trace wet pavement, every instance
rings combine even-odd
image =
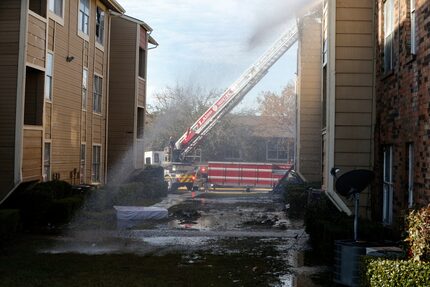
[[[177,263],[182,268],[197,269],[203,266],[219,273],[218,277],[223,279],[224,285],[220,285],[216,282],[207,282],[207,286],[263,286],[315,286],[309,278],[321,270],[303,266],[303,250],[307,248],[307,235],[304,231],[302,222],[298,220],[290,220],[286,216],[284,203],[277,197],[263,191],[246,193],[241,191],[185,192],[178,194],[171,194],[155,206],[167,208],[170,216],[166,219],[156,221],[122,222],[113,222],[111,229],[95,230],[85,230],[73,229],[63,236],[57,237],[55,245],[39,251],[43,253],[77,253],[93,255],[104,254],[135,254],[145,256],[159,256],[180,255],[181,261]],[[259,284],[250,285],[245,277],[254,276]],[[234,271],[226,271],[227,266],[235,261]],[[190,284],[177,286],[201,286]]]

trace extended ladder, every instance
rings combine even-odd
[[[258,61],[247,70],[228,88],[224,92],[218,100],[191,126],[179,139],[175,144],[176,148],[181,150],[180,158],[184,159],[187,154],[193,151],[207,133],[218,123],[221,118],[235,107],[243,98],[267,73],[269,69],[285,52],[291,48],[298,38],[298,29],[295,23],[293,26],[276,41],[271,48],[268,49]]]

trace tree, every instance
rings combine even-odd
[[[197,119],[206,110],[219,94],[216,90],[207,91],[199,87],[191,86],[181,86],[177,84],[174,88],[168,86],[154,94],[156,104],[148,109],[147,119],[145,129],[145,144],[146,150],[162,150],[168,143],[170,136],[176,141]]]
[[[295,86],[293,82],[289,82],[283,89],[280,96],[270,91],[263,92],[257,100],[259,104],[258,110],[262,117],[262,124],[267,125],[268,121],[274,128],[288,132],[294,135],[295,134],[296,104],[296,99]]]

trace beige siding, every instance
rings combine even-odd
[[[128,151],[134,151],[136,156],[139,151],[136,146],[136,116],[137,110],[136,103],[144,103],[145,80],[138,80],[137,74],[138,32],[139,25],[133,22],[118,17],[112,19],[111,43],[110,56],[110,80],[109,87],[110,91],[109,104],[109,119],[108,158],[108,169],[114,168],[115,164],[125,156]]]
[[[94,69],[96,73],[103,75],[104,61],[104,52],[98,49],[96,49],[94,65]]]
[[[146,80],[141,78],[138,78],[138,106],[144,107],[145,106],[146,92]]]
[[[28,63],[44,68],[45,66],[46,42],[47,23],[38,17],[31,14],[29,14],[28,22],[27,57],[27,63]]]
[[[344,171],[360,167],[371,169],[372,146],[373,90],[373,51],[374,47],[373,34],[373,2],[369,0],[337,0],[336,17],[336,100],[335,123],[336,127],[335,134],[335,165],[344,167]]]
[[[43,133],[42,128],[38,129],[24,128],[23,147],[23,156],[22,175],[24,181],[37,180],[41,180],[42,170],[42,141],[43,143],[42,134]]]
[[[297,169],[308,181],[321,181],[321,39],[321,24],[310,18],[305,18],[301,20],[300,29],[299,53],[298,72],[298,109],[298,118]]]
[[[103,156],[105,153],[107,92],[106,87],[107,77],[105,52],[96,49],[95,38],[95,14],[96,0],[91,0],[89,38],[89,42],[79,36],[77,31],[78,9],[78,0],[70,0],[70,16],[65,18],[64,25],[50,21],[50,32],[55,40],[52,46],[54,54],[53,89],[51,138],[52,152],[52,173],[60,173],[60,178],[71,182],[70,173],[80,168],[80,149],[81,143],[85,142],[87,147],[86,162],[86,178],[85,183],[90,183],[92,158],[91,152],[93,143],[101,144]],[[93,114],[93,81],[95,72],[103,78],[102,114]],[[86,112],[82,110],[82,75],[84,66],[88,68],[88,83]],[[109,32],[106,25],[105,41],[108,41]],[[73,61],[65,61],[68,56],[73,57]],[[103,179],[104,166],[101,167]],[[105,22],[108,23],[108,13]],[[69,13],[67,8],[64,13]]]
[[[52,124],[51,126],[52,120],[52,104],[47,102],[45,103],[44,118],[44,123],[45,139],[51,139],[52,131]]]
[[[15,136],[17,87],[18,67],[19,40],[20,18],[20,1],[10,0],[4,0],[0,2],[0,84],[1,88],[0,105],[0,175],[0,200],[6,195],[13,186],[14,182],[15,150]]]

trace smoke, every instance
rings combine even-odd
[[[249,37],[248,44],[249,49],[252,49],[258,46],[266,40],[273,30],[280,28],[280,26],[286,26],[289,22],[294,21],[297,16],[303,13],[305,13],[316,4],[321,2],[321,0],[281,0],[274,3],[265,1],[267,4],[265,8],[255,12],[255,25],[253,34]]]

